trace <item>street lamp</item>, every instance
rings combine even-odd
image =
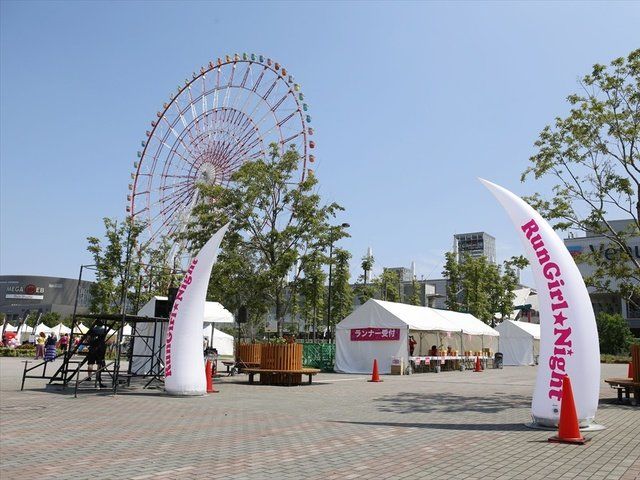
[[[327,310],[327,334],[330,338],[331,329],[330,331],[331,319],[331,298],[332,276],[332,252],[334,240],[334,232],[339,228],[349,228],[350,224],[346,223],[342,223],[339,227],[330,227],[329,239],[330,241],[329,266],[329,274]]]

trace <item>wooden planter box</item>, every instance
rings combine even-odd
[[[275,370],[298,371],[302,370],[303,344],[293,343],[291,344],[263,344],[260,359],[260,369]],[[302,373],[293,374],[271,373],[264,372],[260,374],[260,380],[262,384],[271,385],[300,385],[302,382]]]
[[[262,344],[238,344],[238,359],[243,362],[249,366],[259,366],[261,363],[261,358]]]

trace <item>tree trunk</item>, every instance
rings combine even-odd
[[[280,291],[278,290],[276,293],[276,299],[275,304],[276,310],[275,314],[277,323],[277,336],[280,337],[282,336],[283,319],[281,317],[282,308],[281,301]]]

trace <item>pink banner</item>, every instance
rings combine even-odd
[[[394,329],[378,328],[368,327],[370,328],[351,329],[351,341],[396,341],[400,340],[400,329]]]

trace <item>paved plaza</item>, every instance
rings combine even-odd
[[[0,478],[5,479],[171,479],[194,478],[249,479],[453,479],[640,479],[640,408],[615,404],[615,393],[603,383],[597,419],[607,430],[586,434],[592,440],[585,446],[547,444],[551,432],[526,429],[536,369],[532,367],[513,367],[476,373],[470,371],[404,376],[384,376],[384,383],[368,383],[363,375],[319,374],[312,385],[293,387],[248,386],[246,376],[215,378],[220,393],[198,398],[175,398],[153,391],[133,389],[113,398],[105,392],[74,395],[46,391],[43,382],[29,379],[24,392],[19,392],[22,358],[0,358],[0,402],[1,420]],[[602,365],[602,377],[626,375],[626,365]]]

